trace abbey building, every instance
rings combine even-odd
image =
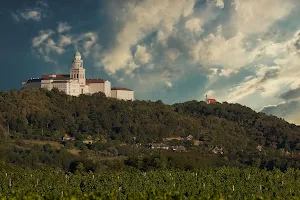
[[[76,52],[73,59],[72,66],[70,69],[70,74],[53,74],[43,75],[39,78],[33,78],[22,82],[23,87],[32,88],[45,88],[49,90],[53,88],[58,88],[58,90],[62,91],[69,95],[76,96],[83,94],[91,94],[99,92],[103,92],[107,97],[111,97],[119,99],[128,100],[134,100],[134,91],[130,90],[131,89],[117,87],[111,88],[111,84],[108,80],[100,79],[86,79],[85,73],[85,69],[83,66],[83,61],[79,52]]]

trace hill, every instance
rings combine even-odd
[[[101,93],[90,95],[82,95],[78,97],[69,96],[57,90],[49,91],[42,89],[23,89],[0,92],[0,121],[1,153],[0,158],[5,165],[19,165],[32,168],[51,166],[58,167],[71,171],[76,169],[82,162],[86,170],[95,170],[103,167],[120,169],[128,166],[146,170],[153,168],[175,168],[190,169],[211,166],[236,166],[240,167],[253,166],[270,169],[277,167],[284,170],[288,167],[300,167],[298,158],[300,150],[300,127],[289,123],[274,116],[258,113],[242,105],[225,103],[207,104],[203,102],[192,101],[173,105],[166,105],[159,101],[154,102],[148,101],[121,101],[111,98],[107,98]],[[62,142],[62,137],[66,135],[71,137]],[[181,150],[176,149],[180,145]]]

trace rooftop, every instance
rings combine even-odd
[[[133,91],[127,88],[114,87],[112,88],[110,89],[113,90],[120,90],[129,91]]]
[[[97,83],[103,83],[107,80],[101,79],[97,78],[99,79],[86,79],[86,84]]]

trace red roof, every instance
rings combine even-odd
[[[114,87],[110,89],[113,90],[120,90],[129,91],[133,91],[127,88],[124,88]]]
[[[211,103],[216,103],[217,102],[216,99],[215,99],[210,98],[206,100]]]
[[[86,84],[95,83],[103,83],[106,81],[103,79],[86,79]]]

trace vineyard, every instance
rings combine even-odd
[[[29,170],[19,169],[9,170],[1,169],[0,174],[0,186],[1,198],[32,199],[56,199],[60,198],[71,199],[76,199],[75,197],[82,199],[200,199],[236,199],[298,199],[295,197],[300,197],[300,170],[288,169],[285,173],[278,170],[268,171],[252,168],[242,169],[222,167],[223,168],[215,168],[190,171],[170,170],[142,172],[137,170],[116,172],[110,171],[103,171],[97,174],[81,172],[69,173],[52,169],[42,170]]]

